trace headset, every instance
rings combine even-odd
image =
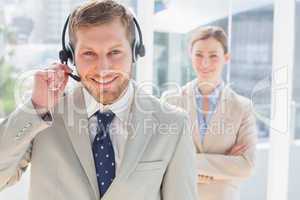
[[[62,33],[62,50],[59,51],[59,58],[62,64],[66,64],[67,65],[69,60],[74,66],[76,66],[75,61],[74,50],[73,46],[70,41],[66,45],[66,35],[67,29],[69,25],[70,15],[69,15],[64,25]],[[146,52],[145,47],[143,41],[142,32],[138,22],[136,18],[133,15],[133,21],[135,28],[135,36],[131,47],[132,51],[132,62],[135,63],[138,59],[140,57],[144,57]],[[67,74],[74,79],[76,81],[81,81],[80,77],[74,74],[70,73]]]

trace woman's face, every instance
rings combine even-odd
[[[225,53],[222,44],[217,40],[212,37],[204,40],[199,40],[195,42],[191,50],[191,55],[192,63],[193,67],[197,74],[198,81],[202,82],[213,83],[219,82],[221,79],[222,71],[224,66],[229,60],[229,55]]]

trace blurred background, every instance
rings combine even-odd
[[[167,89],[171,83],[182,85],[195,78],[187,52],[187,42],[191,31],[200,26],[209,25],[217,25],[223,27],[229,36],[229,44],[232,57],[231,62],[226,66],[223,76],[225,81],[230,84],[237,92],[253,100],[257,117],[257,122],[259,133],[259,143],[257,147],[257,164],[254,176],[242,185],[241,200],[263,200],[268,198],[268,194],[274,191],[275,186],[270,185],[271,176],[284,176],[283,186],[286,199],[299,200],[300,192],[297,187],[300,183],[300,175],[297,171],[300,167],[300,80],[296,80],[300,75],[300,0],[183,0],[123,0],[122,2],[134,10],[140,22],[146,45],[147,56],[139,61],[135,69],[134,77],[139,82],[149,81],[153,83],[149,91],[158,97]],[[17,103],[14,92],[19,77],[28,70],[44,68],[51,63],[58,60],[58,52],[61,47],[61,35],[62,27],[70,11],[85,0],[0,0],[0,118],[4,118],[13,111]],[[283,155],[287,163],[278,175],[272,170],[273,160],[277,159],[276,154],[270,157],[270,149],[282,148],[271,140],[272,132],[272,114],[274,114],[274,82],[278,67],[287,68],[288,82],[286,86],[289,92],[288,94],[287,117],[279,119],[280,123],[285,120],[288,124],[286,145],[282,147],[288,151]],[[27,200],[29,173],[27,172],[19,184],[0,193],[0,200]],[[287,27],[293,31],[292,36],[294,36],[292,43],[287,43],[284,47],[279,44],[274,45],[274,35],[279,38],[284,37],[289,39],[290,35],[283,36],[275,33],[275,26],[277,31]],[[282,56],[282,60],[292,60],[289,64],[275,67],[277,58]],[[276,6],[276,2],[289,2],[290,7]],[[286,49],[294,54],[290,57],[286,58],[285,54],[279,53]],[[292,17],[293,23],[288,23]]]

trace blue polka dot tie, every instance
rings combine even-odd
[[[114,151],[110,137],[109,132],[109,127],[114,117],[114,113],[110,111],[101,113],[100,111],[96,112],[98,123],[96,136],[93,142],[93,146],[92,147],[95,165],[98,184],[99,189],[100,193],[100,197],[102,197],[110,186],[113,181],[115,177],[115,158]]]

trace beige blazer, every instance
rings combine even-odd
[[[211,176],[215,179],[207,184],[198,183],[198,189],[200,200],[235,200],[239,199],[239,189],[241,181],[247,179],[253,172],[255,156],[255,147],[257,140],[257,133],[255,119],[251,104],[248,99],[237,94],[226,86],[221,93],[220,98],[216,111],[213,115],[209,124],[208,129],[203,142],[200,141],[200,137],[198,125],[195,95],[194,89],[198,80],[193,80],[177,91],[167,91],[162,96],[162,101],[166,101],[171,104],[181,107],[187,111],[191,119],[191,129],[193,133],[193,138],[197,153],[197,167],[199,175]],[[249,149],[241,156],[228,156],[223,154],[234,144],[245,144],[249,145]]]
[[[100,200],[93,157],[87,125],[88,121],[83,95],[82,87],[77,87],[74,92],[63,97],[53,112],[53,121],[51,125],[40,119],[35,112],[30,113],[24,110],[24,105],[18,108],[0,124],[0,190],[17,182],[30,163],[31,169],[29,200]],[[135,84],[135,93],[128,128],[129,136],[125,149],[124,157],[116,177],[109,189],[102,199],[107,200],[197,200],[196,167],[196,156],[191,135],[186,124],[188,117],[186,113],[162,104],[155,98],[137,89]],[[33,111],[32,105],[29,101],[26,106]]]

